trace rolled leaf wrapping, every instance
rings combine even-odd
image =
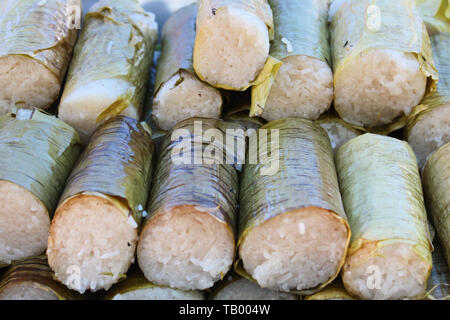
[[[184,291],[168,287],[155,285],[149,282],[140,271],[133,271],[132,273],[127,275],[127,279],[117,284],[108,291],[104,297],[105,300],[204,300],[204,294],[199,291]]]
[[[194,116],[219,118],[221,113],[222,99],[220,91],[201,81],[195,73],[193,66],[193,53],[196,31],[197,5],[194,3],[175,12],[167,21],[164,26],[162,36],[162,51],[158,63],[156,76],[155,91],[153,102],[153,116],[160,129],[169,130],[178,122]]]
[[[333,81],[333,75],[330,65],[331,61],[329,41],[328,22],[328,5],[327,0],[309,0],[305,1],[287,0],[268,0],[273,12],[275,37],[271,44],[270,55],[283,62],[272,87],[265,107],[259,115],[269,121],[287,117],[299,117],[314,120],[330,107],[334,96]]]
[[[407,123],[405,133],[406,139],[413,149],[416,155],[419,164],[419,168],[423,168],[427,157],[435,150],[446,143],[450,141],[450,57],[449,53],[450,43],[450,22],[444,25],[435,23],[427,24],[427,29],[429,30],[434,59],[439,75],[439,81],[436,91],[427,94],[418,106],[414,107],[407,119]]]
[[[0,40],[2,44],[0,51],[0,115],[6,114],[16,108],[35,108],[47,109],[57,100],[72,54],[73,47],[76,41],[81,17],[81,0],[49,0],[45,1],[23,0],[3,0],[0,5]]]
[[[330,8],[331,29],[331,44],[334,72],[335,96],[334,106],[339,115],[347,122],[362,126],[372,131],[385,134],[403,127],[406,123],[406,117],[420,101],[425,93],[435,91],[438,78],[438,73],[434,66],[429,38],[425,26],[415,5],[415,1],[365,0],[333,1]]]
[[[354,298],[347,293],[349,292],[346,291],[340,278],[334,281],[329,285],[322,290],[312,295],[306,297],[305,300],[354,300]]]
[[[0,236],[0,265],[4,264],[8,265],[13,261],[41,254],[45,250],[50,226],[50,222],[60,194],[64,188],[64,184],[81,150],[79,137],[75,130],[63,122],[36,109],[19,109],[13,113],[0,117],[0,156],[3,160],[0,164]]]
[[[103,0],[96,3],[85,16],[84,26],[74,52],[74,57],[70,67],[59,109],[59,117],[73,126],[77,129],[82,139],[86,143],[93,132],[101,123],[117,115],[122,114],[136,119],[140,119],[148,82],[148,74],[157,37],[157,26],[154,15],[143,10],[137,0],[122,1],[118,0]]]
[[[236,135],[236,145],[240,148],[245,148],[245,139],[244,132],[239,125],[209,118],[192,118],[178,123],[167,136],[162,146],[157,165],[147,211],[148,215],[141,232],[137,253],[139,265],[146,278],[153,283],[185,290],[207,289],[225,275],[230,268],[235,254],[235,231],[238,196],[238,162],[228,144]]]
[[[423,188],[429,211],[431,215],[445,254],[449,268],[450,268],[450,182],[450,142],[449,142],[434,152],[427,161],[422,174]]]
[[[69,178],[51,226],[47,252],[50,265],[55,272],[56,277],[70,288],[82,293],[86,290],[96,291],[100,289],[107,289],[123,277],[133,261],[138,235],[138,228],[144,213],[151,181],[153,152],[154,148],[146,125],[128,117],[119,116],[108,121],[95,132],[90,143],[84,151]],[[80,281],[73,283],[71,275],[71,265],[80,269]]]
[[[233,276],[229,276],[230,278],[219,284],[214,290],[211,297],[212,300],[298,300],[300,297],[294,294],[280,292],[262,288],[256,283],[240,276],[235,275]]]
[[[15,262],[5,273],[0,281],[0,300],[77,300],[81,298],[78,294],[68,289],[63,285],[54,279],[53,271],[49,268],[46,256],[39,256]]]
[[[342,197],[352,232],[352,237],[346,262],[343,268],[343,282],[348,292],[353,296],[365,299],[391,299],[420,298],[424,296],[427,280],[431,271],[431,253],[432,249],[418,168],[413,151],[406,142],[389,137],[371,134],[365,134],[351,140],[339,148],[336,157],[336,164]]]
[[[240,195],[239,238],[238,243],[240,260],[236,262],[235,269],[240,275],[257,281],[260,287],[283,291],[289,291],[310,294],[323,288],[337,276],[344,262],[350,233],[340,195],[330,142],[326,132],[311,121],[293,118],[288,118],[270,122],[249,137],[249,155],[258,153],[259,164],[245,164],[242,177]],[[250,148],[259,141],[259,152]]]

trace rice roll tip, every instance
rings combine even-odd
[[[157,27],[154,14],[144,11],[137,0],[101,0],[93,5],[87,13],[84,20],[84,25],[74,51],[74,57],[69,69],[63,93],[59,107],[58,116],[71,125],[78,131],[85,146],[96,128],[107,120],[119,115],[123,115],[136,119],[140,119],[147,90],[150,68],[154,49],[157,39]]]
[[[374,2],[369,0],[332,1],[330,8],[330,16],[331,48],[333,61],[335,93],[334,106],[339,115],[347,122],[364,127],[375,132],[388,133],[406,126],[406,119],[413,107],[419,104],[426,92],[435,91],[439,75],[434,65],[429,37],[424,23],[416,7],[415,1],[398,1],[382,0]]]
[[[432,246],[419,173],[414,153],[406,142],[390,137],[372,134],[365,134],[351,140],[339,148],[336,157],[336,163],[343,202],[353,234],[345,264],[342,273],[342,277],[345,288],[352,296],[363,299],[415,299],[424,297],[427,282],[432,266],[431,256]]]
[[[87,290],[94,292],[101,289],[107,290],[115,283],[122,279],[133,261],[138,237],[138,230],[142,217],[145,213],[145,206],[149,190],[152,171],[152,160],[154,148],[150,135],[145,124],[141,124],[136,120],[121,115],[106,122],[95,132],[90,143],[84,151],[68,180],[51,225],[47,253],[50,265],[57,279],[73,290],[83,293]],[[74,282],[73,269],[75,268],[80,279]]]
[[[268,165],[245,164],[242,178],[240,192],[239,259],[235,264],[235,270],[241,275],[258,283],[262,288],[303,294],[318,291],[332,281],[338,274],[343,264],[350,237],[350,230],[346,220],[340,195],[330,142],[326,132],[312,121],[295,118],[286,118],[270,122],[261,128],[272,133],[267,139],[268,144],[258,156],[265,158],[269,151],[276,157],[272,163],[278,164],[277,169],[268,174],[261,170]],[[260,130],[249,137],[250,140],[260,139],[265,130]]]
[[[66,180],[81,150],[80,140],[75,130],[63,122],[36,109],[19,109],[13,113],[0,117],[0,158],[4,160],[0,165],[0,267],[8,265],[12,262],[41,254],[45,251],[49,232],[50,224],[59,196],[62,191]]]
[[[283,63],[270,90],[267,101],[260,116],[270,121],[286,117],[297,117],[315,120],[324,112],[330,108],[334,96],[333,75],[330,65],[331,59],[329,42],[328,21],[328,7],[327,0],[309,0],[300,2],[295,0],[268,0],[273,12],[275,36],[271,44],[270,55]]]
[[[47,109],[51,107],[59,97],[62,83],[65,77],[77,37],[81,15],[81,0],[53,0],[41,1],[19,0],[2,0],[0,6],[1,13],[0,20],[0,42],[3,44],[0,49],[0,115],[6,114],[17,108],[34,108]]]
[[[429,30],[434,59],[439,73],[439,82],[437,86],[437,91],[425,94],[426,95],[419,105],[414,108],[408,118],[405,133],[406,139],[413,149],[416,155],[419,164],[419,168],[423,168],[427,158],[431,153],[450,141],[450,57],[448,53],[450,46],[450,24],[446,24],[446,28],[442,29],[435,25],[426,24]]]
[[[235,225],[238,190],[238,174],[234,165],[215,161],[216,157],[226,154],[225,141],[214,140],[215,156],[211,155],[208,151],[211,146],[206,135],[201,134],[195,130],[196,123],[201,123],[202,132],[215,131],[225,137],[227,129],[242,130],[239,125],[229,123],[219,120],[204,118],[191,118],[178,123],[167,136],[162,146],[155,172],[151,194],[147,210],[148,214],[141,232],[137,252],[139,265],[145,276],[152,283],[184,290],[203,290],[211,287],[227,273],[231,266],[235,255]],[[172,158],[182,150],[187,161],[179,161]],[[244,135],[238,140],[245,145]],[[186,146],[191,146],[192,153],[186,150]]]
[[[193,52],[195,37],[195,28],[197,12],[197,4],[192,4],[175,12],[165,23],[162,34],[162,52],[158,61],[156,77],[155,92],[153,103],[153,116],[158,126],[164,130],[169,130],[179,122],[188,118],[196,116],[204,117],[219,118],[221,113],[222,99],[220,91],[212,87],[198,78],[193,68]]]
[[[270,46],[270,41],[273,36],[273,21],[272,12],[267,0],[233,0],[224,2],[220,0],[199,0],[198,5],[198,10],[196,26],[197,30],[194,49],[194,67],[198,76],[204,81],[215,87],[230,90],[243,91],[253,85],[258,84],[270,76],[272,67],[268,59]],[[266,65],[269,69],[263,80],[257,78],[263,71]]]

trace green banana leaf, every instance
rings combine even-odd
[[[150,19],[150,14],[144,11],[136,0],[123,1],[119,0],[103,0],[93,6],[85,17],[84,25],[74,52],[74,56],[68,74],[62,100],[79,86],[93,81],[105,79],[122,79],[127,81],[133,86],[122,96],[118,96],[116,101],[106,108],[98,115],[97,122],[102,122],[122,113],[129,105],[133,105],[142,110],[148,83],[148,73],[151,64],[153,52],[157,39],[156,25],[152,30],[142,26],[141,19]]]
[[[292,210],[309,207],[319,207],[333,212],[346,227],[350,238],[350,232],[340,194],[330,141],[326,132],[312,121],[295,118],[286,118],[270,122],[260,128],[268,130],[267,149],[262,151],[267,154],[272,148],[272,143],[279,150],[278,171],[271,175],[264,175],[262,171],[264,166],[260,164],[246,164],[241,178],[240,199],[239,232],[238,247],[250,231],[270,219]],[[242,261],[238,260],[235,264],[235,269],[238,274],[254,281],[250,275],[244,270]],[[317,287],[295,293],[310,293],[320,290],[333,280],[338,275],[339,269],[334,276],[325,283]],[[272,130],[278,130],[278,141],[272,137]],[[261,131],[253,133],[257,137]],[[344,263],[344,256],[340,265]]]
[[[56,280],[53,273],[48,264],[47,257],[45,255],[14,262],[12,265],[5,273],[0,281],[0,292],[9,286],[19,285],[23,283],[32,283],[39,287],[43,291],[51,292],[57,296],[59,300],[78,300],[82,298],[78,293],[70,290]]]
[[[72,198],[82,194],[92,194],[106,198],[111,201],[127,215],[132,215],[137,225],[140,224],[147,200],[152,174],[152,162],[154,147],[146,124],[124,116],[119,116],[108,121],[96,130],[88,146],[84,151],[67,181],[66,187],[60,201],[59,207]]]
[[[48,69],[62,83],[72,55],[72,50],[77,38],[78,30],[72,27],[69,23],[74,19],[80,20],[81,16],[73,17],[77,12],[69,10],[69,6],[79,7],[78,14],[81,15],[81,0],[48,0],[44,2],[40,1],[24,0],[2,0],[0,7],[0,40],[2,44],[0,48],[0,57],[4,57],[10,55],[19,55],[26,56],[37,61]]]
[[[422,173],[423,188],[429,212],[433,219],[434,224],[442,244],[444,252],[449,267],[450,269],[450,192],[450,142],[449,142],[434,152],[429,158]]]
[[[81,146],[79,137],[75,130],[64,122],[37,109],[19,109],[11,114],[0,117],[0,158],[4,160],[0,164],[0,180],[5,180],[17,184],[30,192],[46,206],[50,216],[52,216],[60,194],[64,187],[65,182],[81,150]]]
[[[396,243],[402,243],[411,244],[419,257],[429,264],[431,272],[431,253],[433,249],[429,231],[418,167],[414,153],[411,148],[406,142],[390,137],[367,133],[351,140],[339,148],[336,155],[336,164],[342,197],[352,232],[352,236],[348,254],[351,255],[368,243],[374,243],[378,248]]]

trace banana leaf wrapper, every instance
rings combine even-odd
[[[274,25],[274,38],[271,43],[270,56],[280,61],[291,56],[307,56],[318,59],[325,62],[330,65],[331,61],[329,41],[328,22],[328,8],[326,0],[317,1],[311,0],[304,1],[268,0],[272,9]],[[250,114],[252,116],[259,116],[263,113],[264,103],[260,103],[258,108],[258,104],[253,104]]]
[[[428,282],[427,292],[424,298],[430,300],[450,300],[450,273],[444,253],[442,247],[438,241],[435,241],[434,244],[435,249],[432,255],[433,264],[433,268]]]
[[[218,283],[213,289],[208,299],[211,300],[216,300],[216,296],[223,290],[227,290],[227,287],[238,281],[249,281],[249,280],[238,275],[234,273],[232,273],[227,276],[227,278]],[[301,296],[297,296],[293,294],[281,292],[274,291],[269,289],[261,289],[260,295],[267,291],[266,295],[277,294],[281,295],[276,299],[270,299],[273,300],[299,300]],[[239,290],[245,294],[247,291],[245,287],[243,289],[241,284]],[[258,286],[255,282],[251,282],[252,285]],[[240,300],[238,299],[233,297],[233,300]],[[251,299],[246,300],[255,300],[255,298]],[[223,298],[218,300],[224,300]],[[270,300],[266,298],[265,300]],[[253,288],[250,290],[254,290]]]
[[[96,122],[100,123],[120,114],[131,105],[142,111],[148,83],[148,73],[152,60],[153,52],[157,39],[157,30],[143,30],[133,16],[138,14],[142,17],[149,17],[149,13],[145,12],[135,0],[126,1],[114,0],[108,0],[94,6],[85,16],[84,25],[75,49],[73,60],[70,66],[62,99],[73,91],[79,86],[93,81],[105,79],[123,79],[131,83],[132,87],[98,115]]]
[[[3,44],[0,49],[0,57],[4,57],[10,55],[18,55],[27,56],[45,66],[62,84],[72,55],[72,51],[77,38],[78,30],[71,27],[70,22],[81,20],[81,0],[48,0],[43,3],[41,1],[19,0],[4,0],[0,5],[1,12],[0,17],[0,39]],[[71,6],[80,10],[71,10]]]
[[[5,180],[17,184],[30,192],[45,205],[50,216],[52,216],[60,195],[64,187],[65,182],[71,170],[81,151],[81,146],[79,137],[75,130],[64,122],[37,109],[20,109],[0,118],[0,158],[5,160],[0,163],[0,180]]]
[[[450,266],[450,192],[450,142],[449,142],[437,150],[431,155],[426,164],[422,174],[423,188],[428,208],[438,235],[441,241],[444,253],[446,257],[449,268]]]
[[[434,59],[437,69],[439,72],[439,81],[436,91],[427,93],[424,98],[418,106],[414,107],[407,119],[407,121],[405,133],[407,138],[415,125],[431,111],[450,103],[450,60],[449,56],[450,40],[450,24],[443,26],[435,23],[431,24],[427,24],[428,29],[430,32],[430,36]]]
[[[119,116],[108,121],[95,132],[89,144],[84,151],[67,181],[65,189],[60,201],[59,207],[71,199],[83,194],[88,194],[107,199],[114,204],[127,216],[131,216],[139,227],[145,207],[150,186],[152,171],[152,163],[154,147],[146,124],[124,116]]]
[[[234,157],[232,165],[225,162],[225,158],[232,158],[235,150],[228,150],[225,143],[230,134],[227,130],[242,130],[240,126],[220,120],[205,118],[192,118],[183,121],[176,125],[172,131],[168,134],[162,146],[155,172],[151,194],[148,207],[148,217],[144,223],[146,224],[159,214],[170,210],[174,208],[187,205],[203,209],[226,225],[234,237],[236,228],[238,193],[238,170],[240,166]],[[172,154],[179,154],[183,151],[189,145],[191,150],[190,157],[186,163],[174,163]],[[223,141],[215,140],[211,142],[202,134],[211,129],[217,130],[225,137]],[[207,155],[206,148],[213,147],[224,152],[220,155],[217,163],[213,157]],[[237,140],[237,145],[246,143],[243,135]],[[202,133],[195,129],[195,124],[201,122]],[[205,164],[205,161],[214,160],[214,164]]]
[[[363,127],[354,125],[347,122],[340,118],[336,111],[333,109],[323,114],[315,123],[319,124],[328,134],[333,150],[335,151],[342,145],[352,138],[362,134],[366,132],[366,131]],[[344,132],[345,130],[345,136],[342,136],[340,132],[335,132],[331,126],[334,126],[335,129],[340,128]]]
[[[416,4],[418,9],[420,13],[423,17],[427,17],[436,18],[443,21],[450,22],[450,4],[449,0],[416,0]]]
[[[342,279],[336,279],[335,281],[326,287],[322,290],[312,295],[306,297],[305,300],[355,300],[345,289],[341,280]]]
[[[264,166],[260,164],[246,164],[241,179],[238,247],[248,233],[266,221],[291,210],[310,207],[318,207],[334,213],[345,226],[348,231],[347,245],[350,238],[350,231],[340,194],[330,141],[326,132],[312,121],[293,118],[286,118],[270,122],[260,128],[268,130],[279,130],[279,142],[272,140],[271,134],[268,134],[266,152],[272,149],[270,144],[274,144],[279,151],[279,170],[274,175],[263,175],[261,171]],[[327,281],[316,288],[299,291],[292,291],[292,293],[309,294],[319,291],[336,278],[345,260],[345,253],[336,274]],[[243,266],[242,260],[238,259],[235,264],[235,271],[240,275],[250,280],[255,281]]]
[[[373,243],[378,249],[384,246],[399,243],[403,243],[412,245],[417,255],[432,267],[431,253],[433,248],[429,231],[418,168],[414,153],[407,143],[393,138],[368,133],[351,140],[338,149],[336,156],[336,165],[338,173],[342,197],[352,231],[352,236],[348,253],[349,257],[364,246]]]
[[[24,283],[32,283],[40,288],[41,290],[55,294],[59,300],[77,300],[81,299],[81,295],[72,291],[56,280],[53,273],[48,264],[46,256],[39,256],[15,262],[12,265],[3,276],[0,282],[0,292],[9,286],[20,285]]]
[[[117,295],[121,295],[138,290],[142,289],[153,288],[160,288],[164,289],[181,291],[181,290],[163,286],[156,285],[148,281],[140,271],[134,270],[129,274],[128,274],[126,279],[119,283],[109,290],[103,298],[105,300],[113,300]],[[203,293],[199,291],[184,291],[184,293],[191,295],[194,300],[198,300],[204,298]],[[199,297],[203,296],[202,298]]]
[[[414,1],[368,0],[351,1],[343,1],[336,13],[331,18],[330,30],[332,39],[331,44],[332,59],[335,79],[348,62],[355,58],[360,54],[370,49],[388,49],[408,53],[414,53],[423,73],[428,79],[426,93],[435,92],[439,76],[434,64],[430,40],[425,26]],[[402,116],[391,124],[385,126],[365,128],[371,132],[385,135],[402,128],[406,125],[406,116]],[[369,21],[367,10],[371,5],[376,5],[380,11],[381,22],[380,27],[375,30],[375,26],[371,27]]]
[[[158,61],[157,70],[155,81],[155,96],[163,84],[178,73],[181,77],[181,71],[185,71],[196,76],[193,66],[193,54],[196,30],[197,5],[194,3],[175,12],[172,17],[168,20],[164,26],[162,34],[162,50],[161,55]]]

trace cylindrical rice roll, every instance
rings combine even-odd
[[[23,108],[35,108],[47,109],[58,99],[63,81],[72,55],[72,51],[78,35],[77,25],[81,20],[81,0],[53,0],[41,1],[19,0],[3,0],[0,4],[0,41],[2,45],[0,49],[0,115],[8,113],[16,107]]]
[[[141,272],[135,271],[127,275],[127,279],[117,284],[108,291],[104,298],[106,300],[204,300],[204,294],[200,291],[183,291],[181,290],[163,286],[158,286],[151,283],[145,278]]]
[[[278,291],[266,289],[261,288],[258,284],[245,278],[238,276],[234,276],[229,280],[219,285],[213,294],[212,300],[299,300],[299,296],[293,294],[280,292]]]
[[[345,121],[372,129],[388,127],[391,132],[405,125],[405,118],[420,101],[426,92],[435,91],[438,76],[433,64],[429,37],[424,24],[416,8],[415,1],[366,0],[333,1],[330,8],[331,29],[331,44],[334,72],[335,96],[334,105],[338,113]]]
[[[81,150],[79,137],[75,130],[63,122],[36,109],[19,109],[13,114],[1,116],[0,121],[0,174],[0,266],[7,265],[14,261],[38,255],[44,252],[46,248],[51,219],[60,194],[63,190],[64,184]]]
[[[449,268],[450,268],[450,142],[449,142],[434,152],[427,161],[422,174],[423,187],[425,198],[427,202],[427,206],[431,215],[435,227],[442,244]]]
[[[437,31],[432,32],[429,28],[434,60],[439,73],[439,82],[437,87],[437,91],[427,94],[420,104],[413,109],[407,120],[406,131],[406,139],[413,149],[416,155],[419,164],[419,168],[423,168],[427,157],[435,150],[446,143],[450,141],[450,56],[449,52],[450,44],[450,24],[447,24],[447,30],[443,32]]]
[[[212,87],[198,78],[193,68],[193,51],[195,39],[195,28],[197,12],[197,5],[194,3],[175,12],[165,23],[162,34],[162,52],[158,62],[154,97],[153,102],[153,116],[158,126],[164,130],[169,130],[176,124],[181,121],[194,116],[218,118],[221,114],[222,98],[219,90]]]
[[[365,134],[351,140],[338,149],[336,156],[336,162],[342,197],[352,232],[352,238],[342,275],[344,284],[348,292],[353,296],[364,299],[399,299],[423,297],[432,266],[431,255],[432,250],[419,173],[414,153],[407,143],[391,137],[371,134]]]
[[[76,128],[85,144],[90,136],[101,123],[117,115],[122,114],[136,119],[140,118],[148,81],[148,74],[157,37],[157,26],[154,15],[143,10],[137,0],[102,0],[93,5],[85,17],[84,26],[74,52],[74,57],[69,70],[62,98],[59,107],[59,117]]]
[[[269,158],[266,164],[245,164],[241,182],[239,228],[239,253],[241,261],[236,262],[236,271],[243,276],[256,280],[261,287],[281,291],[297,291],[301,293],[310,293],[321,289],[335,278],[343,265],[350,237],[350,230],[346,220],[339,189],[330,141],[325,131],[311,121],[297,118],[287,118],[268,123],[255,133],[249,137],[249,148],[259,139],[259,159]],[[264,137],[265,132],[269,135],[267,147]],[[272,157],[267,157],[270,150]],[[270,165],[273,170],[266,168]],[[249,149],[249,154],[254,153]]]
[[[238,196],[238,175],[234,165],[226,163],[223,156],[231,157],[225,146],[228,130],[243,131],[236,145],[245,145],[244,131],[237,125],[214,119],[200,118],[191,118],[177,124],[164,141],[155,171],[154,181],[149,202],[148,216],[141,231],[137,252],[139,265],[146,278],[153,283],[186,290],[206,289],[211,287],[226,274],[232,264],[235,253],[235,224]],[[211,135],[215,140],[211,144]]]
[[[364,128],[360,127],[350,124],[341,119],[335,112],[327,112],[320,117],[316,122],[318,124],[327,132],[330,140],[333,151],[336,152],[338,148],[344,144],[348,141],[364,133]]]
[[[443,250],[439,241],[434,241],[434,249],[432,256],[433,266],[430,277],[428,281],[427,293],[424,299],[435,300],[450,300],[450,273],[448,265]]]
[[[72,289],[83,293],[87,290],[96,291],[100,289],[108,289],[124,275],[134,259],[139,227],[146,203],[150,185],[152,166],[153,144],[145,126],[136,120],[121,115],[108,121],[95,132],[90,143],[84,151],[68,180],[51,225],[47,252],[50,266],[54,271],[57,279]],[[79,280],[75,282],[72,275],[74,269],[78,270]]]
[[[244,90],[252,85],[264,68],[269,53],[270,43],[273,33],[273,21],[272,12],[267,0],[199,0],[194,51],[194,68],[200,78],[215,87],[232,90]]]
[[[328,0],[308,0],[304,1],[290,0],[269,0],[273,13],[275,36],[271,46],[270,55],[283,62],[271,90],[261,116],[269,121],[287,117],[297,117],[315,120],[324,112],[330,108],[334,96],[333,75],[330,65],[331,60],[330,53],[328,25]]]
[[[332,283],[326,287],[322,290],[312,295],[306,297],[305,300],[354,300],[354,298],[347,293],[349,292],[346,291],[340,278],[338,278]]]
[[[0,300],[73,300],[82,298],[76,293],[71,291],[54,279],[52,271],[48,265],[46,256],[39,256],[15,262],[5,273],[0,281]]]

